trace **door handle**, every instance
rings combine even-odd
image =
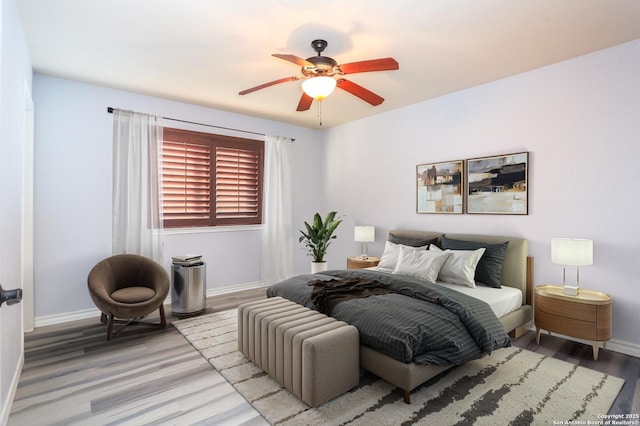
[[[0,307],[5,301],[8,305],[12,305],[20,302],[22,298],[22,289],[4,290],[0,284]]]

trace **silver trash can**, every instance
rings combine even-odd
[[[190,316],[199,314],[205,311],[206,305],[206,264],[203,262],[199,262],[192,265],[183,265],[172,263],[172,279],[171,302],[172,312],[177,316]]]

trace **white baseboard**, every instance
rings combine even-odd
[[[640,358],[640,345],[613,339],[607,343],[607,350],[610,350],[639,358]]]
[[[9,390],[8,394],[6,398],[2,403],[0,414],[0,425],[4,425],[8,424],[9,415],[12,407],[24,363],[24,350],[20,356],[17,367],[14,372],[11,382],[9,385]]]
[[[94,318],[99,317],[101,311],[96,308],[89,309],[81,310],[66,313],[49,315],[35,318],[35,325],[34,329],[41,327],[65,323],[89,318]]]
[[[35,318],[35,328],[65,323],[80,320],[91,318],[96,318],[100,316],[100,311],[96,308],[90,308],[66,313],[44,316]],[[207,290],[206,297],[208,297],[263,287],[266,285],[257,280],[256,282],[244,283],[242,284]],[[170,294],[164,302],[165,305],[170,305]]]
[[[267,286],[271,284],[268,284],[260,281],[251,282],[237,285],[230,286],[208,290],[206,293],[206,297],[208,297],[225,294],[241,291],[249,290]]]
[[[640,358],[640,345],[638,345],[628,342],[613,339],[606,342],[606,350],[609,350],[627,355],[635,357]],[[568,340],[569,340],[585,344],[586,345],[591,346],[593,342],[585,340],[562,335],[556,333],[552,333],[552,335],[559,336]],[[600,349],[602,352],[602,344]]]

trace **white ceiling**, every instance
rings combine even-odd
[[[319,2],[292,0],[17,0],[35,72],[311,127],[318,128],[316,102],[307,112],[295,112],[301,94],[300,81],[283,83],[243,96],[238,95],[239,91],[280,78],[300,75],[299,66],[273,57],[271,53],[289,53],[305,58],[316,55],[309,44],[316,38],[328,40],[328,46],[323,54],[343,63],[392,56],[400,63],[400,70],[354,74],[345,77],[382,96],[386,101],[376,108],[339,89],[322,103],[322,117],[325,128],[454,92],[640,38],[640,0],[326,0]]]

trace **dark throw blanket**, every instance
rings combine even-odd
[[[349,278],[343,279],[319,280],[310,281],[308,285],[313,287],[311,295],[311,300],[316,306],[318,311],[327,315],[330,315],[333,309],[337,304],[348,300],[364,298],[375,295],[380,295],[393,292],[381,283],[372,279]]]
[[[359,330],[361,343],[404,363],[414,362],[418,364],[459,365],[482,356],[498,348],[511,346],[511,342],[502,325],[488,305],[482,301],[439,285],[430,283],[411,277],[369,270],[335,270],[317,274],[308,274],[296,276],[271,286],[266,292],[269,297],[280,296],[312,309],[319,309],[312,299],[313,286],[307,285],[312,280],[376,280],[393,292],[376,296],[346,300],[333,306],[329,316],[353,325]]]

